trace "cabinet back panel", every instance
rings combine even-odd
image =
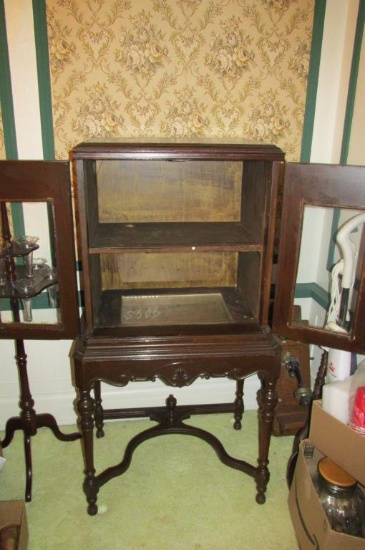
[[[170,161],[97,161],[98,212],[100,223],[128,223],[210,221],[240,221],[240,211],[243,162],[195,161],[174,162]]]
[[[234,252],[176,253],[137,253],[109,254],[100,254],[102,290],[121,289],[166,288],[210,287],[219,286],[236,286],[238,254]]]

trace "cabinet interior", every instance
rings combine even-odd
[[[83,160],[86,180],[85,193],[90,280],[94,326],[99,328],[150,325],[230,325],[259,319],[260,311],[260,296],[262,289],[263,256],[268,223],[266,207],[271,182],[267,175],[266,161],[216,160],[136,160]]]

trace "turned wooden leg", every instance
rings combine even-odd
[[[256,502],[262,505],[266,499],[265,493],[270,476],[268,468],[269,461],[268,459],[271,435],[274,416],[274,410],[278,400],[275,388],[275,382],[271,380],[266,381],[261,378],[261,388],[258,393],[258,401],[259,407],[258,411],[259,433],[259,454],[257,472],[255,476],[256,485],[257,489]]]
[[[77,403],[77,407],[79,415],[79,422],[82,435],[82,439],[84,454],[84,472],[85,476],[83,484],[83,489],[87,499],[88,505],[88,509],[87,510],[90,515],[96,515],[98,509],[96,504],[98,489],[95,478],[95,476],[93,442],[93,431],[94,423],[93,419],[94,409],[94,401],[90,395],[90,391],[85,390],[80,393],[80,397]]]
[[[244,385],[244,379],[236,381],[236,398],[234,404],[234,430],[240,430],[243,424],[241,423],[244,411],[243,391]]]
[[[32,498],[32,466],[31,443],[31,436],[25,433],[24,434],[24,451],[25,457],[26,475],[25,502],[30,502]]]
[[[12,441],[16,430],[23,430],[24,423],[22,418],[20,416],[18,417],[13,417],[7,420],[5,428],[5,434],[4,438],[1,442],[2,448],[6,448]]]
[[[34,401],[31,394],[27,369],[27,358],[23,340],[15,340],[16,353],[15,357],[18,369],[20,389],[20,398],[19,405],[21,410],[19,416],[8,419],[5,429],[5,436],[2,442],[2,447],[5,448],[12,442],[15,431],[20,430],[24,431],[24,448],[26,475],[25,501],[29,502],[32,498],[32,468],[31,437],[36,435],[39,428],[48,427],[58,439],[62,441],[73,441],[80,438],[80,433],[65,434],[61,432],[54,417],[48,413],[36,414],[34,406]]]
[[[58,440],[63,441],[74,441],[81,438],[81,433],[75,432],[68,434],[62,433],[57,424],[56,419],[51,414],[47,413],[36,414],[36,422],[37,428],[47,427],[51,430],[53,434]]]
[[[105,434],[103,429],[104,423],[104,413],[102,405],[101,392],[101,382],[96,380],[94,387],[95,409],[94,416],[96,431],[96,437],[99,438],[103,437]]]
[[[24,340],[15,340],[15,346],[16,354],[15,358],[18,370],[20,389],[20,400],[19,404],[21,411],[20,416],[9,419],[6,425],[5,436],[2,445],[4,448],[10,444],[16,430],[23,430],[24,434],[24,449],[26,476],[26,480],[25,499],[27,502],[31,501],[32,495],[32,466],[31,443],[31,437],[37,433],[37,416],[34,407],[34,401],[31,394],[30,389],[27,371],[27,356],[25,352]]]

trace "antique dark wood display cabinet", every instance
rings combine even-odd
[[[275,387],[283,362],[280,338],[365,353],[365,294],[364,277],[365,167],[284,163],[284,154],[275,146],[239,141],[172,142],[112,139],[87,141],[74,148],[70,162],[6,161],[0,162],[0,189],[2,241],[0,259],[0,338],[15,339],[20,385],[20,416],[8,420],[3,446],[10,444],[15,430],[24,430],[27,476],[26,499],[31,499],[31,464],[30,439],[40,427],[50,427],[58,438],[66,440],[78,438],[79,434],[62,435],[50,414],[36,415],[29,386],[23,338],[77,338],[73,350],[77,403],[85,464],[84,488],[90,515],[97,514],[97,492],[106,482],[126,471],[136,447],[149,438],[172,433],[200,437],[212,446],[223,463],[252,476],[257,484],[256,502],[263,503],[269,478],[268,455],[277,396]],[[208,379],[222,376],[235,381],[235,394],[229,404],[178,406],[173,395],[167,397],[166,406],[110,409],[102,409],[101,382],[123,387],[132,382],[161,380],[171,387],[187,387],[199,378]],[[218,438],[185,422],[192,414],[232,412],[235,430],[242,426],[244,378],[256,372],[262,385],[258,394],[258,465],[228,455]],[[98,438],[103,436],[104,419],[148,417],[157,423],[131,440],[120,463],[96,474],[93,449],[94,427]],[[12,236],[7,212],[14,204],[42,203],[49,216],[49,258],[33,258],[39,244],[25,235]],[[79,329],[72,226],[70,167],[75,178],[78,247],[82,266],[83,313]],[[53,290],[57,290],[50,323],[30,308]],[[268,328],[272,281],[276,287],[272,328]],[[279,241],[279,262],[273,279],[273,257]],[[283,182],[283,208],[278,212],[278,192]],[[281,219],[281,234],[276,231],[276,220]]]
[[[331,296],[336,286],[338,297],[329,305],[329,266],[321,266],[324,257],[330,265],[338,261],[338,252],[331,248],[337,232],[347,221],[361,228],[365,209],[365,168],[292,164],[285,166],[283,154],[277,147],[241,141],[220,143],[214,141],[186,142],[116,140],[95,140],[77,145],[72,154],[76,174],[78,198],[79,236],[83,270],[84,312],[81,331],[74,350],[75,379],[79,394],[78,407],[84,449],[85,469],[84,490],[87,498],[89,515],[97,514],[97,493],[102,485],[128,469],[135,447],[149,438],[171,433],[187,434],[202,438],[214,448],[222,462],[252,476],[256,482],[258,503],[263,503],[269,478],[268,455],[277,396],[275,388],[281,366],[281,343],[268,326],[273,257],[276,237],[277,201],[280,183],[285,179],[273,331],[292,340],[361,351],[365,349],[363,336],[365,323],[363,240],[360,230],[351,266],[351,289],[344,289],[346,315],[338,306],[341,299],[341,284],[333,278]],[[189,386],[197,378],[225,377],[236,381],[236,393],[230,404],[178,406],[172,394],[166,399],[166,407],[103,410],[100,388],[101,381],[120,386],[136,381],[153,381],[158,378],[170,386]],[[257,466],[228,455],[218,440],[211,434],[183,422],[192,414],[232,411],[236,429],[240,429],[243,410],[243,380],[256,372],[262,384],[258,396],[259,446]],[[103,436],[103,419],[148,416],[158,423],[131,440],[120,463],[96,475],[93,450],[93,431],[95,423],[97,437]],[[303,265],[315,267],[315,275],[303,275]],[[305,235],[308,229],[315,231],[309,239]],[[313,255],[320,240],[318,256]]]
[[[109,142],[85,142],[74,149],[72,158],[76,166],[80,241],[82,260],[85,310],[82,322],[82,335],[77,341],[74,354],[76,384],[79,391],[78,407],[85,454],[85,490],[90,515],[97,512],[97,492],[104,483],[127,469],[135,447],[148,438],[169,433],[181,433],[200,437],[212,445],[223,462],[254,477],[257,485],[257,502],[263,503],[269,478],[268,453],[276,397],[275,386],[280,367],[280,344],[267,327],[269,306],[277,190],[284,154],[276,147],[242,142],[218,143],[208,140],[197,143],[152,141],[113,140]],[[160,379],[170,386],[189,386],[198,378],[226,377],[238,382],[234,404],[179,407],[171,394],[164,409],[102,410],[100,396],[100,381],[122,386],[130,382]],[[243,379],[257,372],[263,385],[259,394],[259,448],[258,465],[254,466],[229,456],[214,435],[183,423],[193,413],[228,411],[234,412],[236,429],[240,429],[243,406]],[[93,418],[99,436],[103,435],[103,419],[148,415],[159,424],[132,440],[121,463],[95,476],[93,453]],[[95,402],[90,391],[95,389]]]

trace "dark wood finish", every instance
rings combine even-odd
[[[97,493],[106,482],[126,471],[136,447],[148,438],[174,433],[200,437],[213,447],[222,463],[253,476],[257,487],[256,501],[262,505],[269,479],[268,458],[274,411],[277,400],[275,386],[280,370],[281,346],[267,326],[271,276],[277,191],[283,155],[276,147],[237,141],[221,144],[208,139],[197,143],[115,139],[107,143],[97,140],[76,146],[72,154],[77,176],[79,229],[83,267],[84,309],[82,336],[77,339],[73,354],[85,467],[84,491],[87,498],[89,515],[97,514]],[[172,394],[166,399],[166,407],[103,410],[100,381],[123,387],[130,382],[160,380],[172,387],[189,386],[197,378],[225,377],[236,381],[236,394],[230,404],[178,406]],[[244,410],[243,393],[245,377],[256,372],[262,384],[258,394],[259,414],[259,439],[258,462],[256,466],[228,455],[219,441],[212,434],[183,423],[191,414],[234,413],[234,428],[239,431]],[[122,297],[159,295],[177,305],[177,296],[189,295],[199,307],[199,295],[213,293],[222,297],[228,314],[227,321],[198,323],[184,321],[174,325],[165,321],[127,325],[122,322]],[[147,416],[159,424],[130,440],[120,463],[96,475],[93,450],[94,426],[97,438],[104,436],[104,420]],[[187,212],[179,207],[181,197],[177,185],[190,190],[193,180],[198,202]],[[149,196],[161,179],[161,184],[150,204],[144,195]],[[161,210],[163,220],[156,219],[156,207]],[[224,197],[239,197],[241,205],[235,199],[225,201]],[[103,193],[99,193],[98,185],[104,185]],[[207,204],[217,205],[214,212]],[[97,182],[102,169],[102,183]],[[120,197],[125,196],[127,208]]]
[[[37,434],[37,430],[44,427],[49,428],[57,439],[61,441],[74,441],[81,438],[78,432],[65,434],[60,430],[54,417],[48,413],[43,413],[37,414],[34,408],[35,404],[30,391],[27,369],[27,356],[25,352],[24,340],[19,339],[15,341],[15,359],[19,374],[20,394],[20,398],[19,405],[21,410],[19,416],[9,418],[6,423],[4,439],[1,442],[2,448],[6,448],[12,441],[15,433],[18,430],[23,431],[24,441],[25,467],[26,478],[25,499],[28,502],[32,500],[32,465],[31,438]]]
[[[76,384],[79,390],[78,408],[83,439],[85,463],[85,476],[84,488],[88,502],[88,513],[93,514],[97,513],[96,498],[99,488],[111,478],[124,472],[131,459],[129,446],[121,464],[95,476],[93,457],[93,435],[94,419],[97,426],[97,436],[101,436],[103,419],[148,416],[155,420],[158,416],[150,409],[127,411],[123,409],[102,414],[100,408],[100,396],[94,401],[89,392],[102,381],[121,386],[133,381],[152,381],[158,378],[170,386],[188,386],[198,378],[226,377],[239,381],[256,371],[261,379],[262,388],[258,396],[260,429],[258,466],[254,467],[228,456],[219,445],[207,436],[202,437],[214,447],[220,459],[226,464],[250,474],[255,478],[257,486],[257,503],[264,503],[266,487],[269,479],[268,462],[269,444],[275,406],[277,401],[275,387],[280,360],[280,342],[257,326],[256,333],[242,334],[238,336],[186,337],[154,338],[147,345],[144,339],[130,338],[126,343],[116,340],[91,338],[77,341],[73,356],[75,364]],[[168,427],[161,419],[161,431],[155,429],[137,437],[138,444],[150,437],[171,433],[184,433],[201,437],[201,432],[189,426],[183,427],[178,420],[173,419]],[[212,411],[206,406],[183,407],[185,415],[213,412],[235,411],[235,428],[239,428],[243,409],[240,413],[240,394],[233,405],[217,405]]]
[[[52,205],[53,217],[52,223],[55,234],[54,244],[55,248],[54,253],[57,263],[57,267],[59,294],[61,298],[59,303],[60,319],[56,324],[16,322],[12,323],[0,323],[0,338],[13,339],[65,339],[74,338],[79,332],[78,309],[75,263],[74,241],[70,175],[69,162],[47,161],[0,161],[0,199],[2,203],[19,202],[44,202]]]
[[[9,299],[13,321],[6,323],[0,322],[0,338],[10,338],[15,340],[15,359],[19,376],[20,398],[19,402],[20,412],[19,416],[8,419],[5,428],[5,436],[1,443],[4,449],[11,443],[17,430],[23,431],[26,474],[25,500],[30,501],[32,497],[32,468],[31,437],[35,436],[39,428],[48,427],[60,441],[73,441],[80,438],[80,433],[66,434],[61,432],[54,417],[49,413],[36,414],[35,403],[31,394],[27,368],[27,358],[23,339],[54,339],[75,337],[78,331],[77,300],[71,198],[71,189],[68,163],[32,161],[0,161],[0,184],[1,225],[3,245],[0,256],[6,260],[7,282],[1,287],[0,298]],[[10,202],[51,202],[54,219],[50,221],[50,229],[54,231],[55,251],[53,261],[57,268],[57,279],[50,282],[40,276],[32,292],[22,292],[12,286],[19,276],[25,277],[25,267],[15,264],[15,258],[24,257],[38,248],[38,244],[26,249],[13,240],[10,230],[6,204]],[[60,322],[54,324],[21,322],[19,302],[25,298],[32,299],[52,284],[58,284],[60,296]]]
[[[287,164],[285,170],[285,177],[283,207],[280,240],[280,245],[274,308],[274,320],[273,327],[275,332],[291,339],[314,344],[321,346],[347,350],[359,353],[365,353],[365,276],[365,262],[358,266],[359,286],[357,298],[357,307],[354,317],[352,330],[349,336],[340,334],[310,326],[300,322],[295,319],[293,306],[300,249],[301,233],[305,205],[339,208],[348,208],[356,210],[365,210],[365,167],[350,166],[307,164]]]
[[[112,138],[108,141],[103,138],[93,138],[78,145],[72,152],[72,159],[77,160],[113,159],[136,160],[175,160],[180,161],[188,159],[195,160],[220,160],[224,155],[224,160],[229,161],[253,160],[257,161],[262,160],[272,161],[283,160],[284,156],[278,147],[269,144],[255,143],[249,140],[240,139],[224,140],[220,142],[213,138],[201,138],[197,140],[183,139],[178,140],[162,138],[128,138],[122,137],[120,138]]]
[[[180,143],[155,140],[148,142],[129,140],[117,140],[105,143],[96,141],[78,145],[71,155],[76,164],[79,207],[79,232],[80,242],[84,243],[81,249],[84,277],[85,319],[87,333],[92,333],[95,327],[97,307],[96,289],[101,290],[101,271],[105,280],[107,274],[98,263],[101,258],[111,253],[115,267],[123,263],[123,273],[127,268],[123,254],[139,252],[144,255],[152,252],[156,253],[156,272],[161,261],[157,254],[180,253],[200,255],[206,254],[207,262],[200,267],[201,272],[209,273],[211,258],[209,252],[224,255],[229,253],[246,255],[254,274],[249,285],[237,283],[245,300],[248,296],[254,303],[252,308],[261,323],[266,324],[270,290],[273,240],[273,227],[276,209],[276,196],[283,154],[277,147],[237,142],[215,144],[212,140],[204,140],[199,143]],[[102,161],[126,162],[138,160],[146,163],[157,160],[161,166],[161,159],[168,161],[180,160],[185,163],[200,161],[221,162],[229,167],[232,161],[243,163],[243,171],[241,220],[237,222],[198,222],[138,224],[100,224],[98,216],[97,173],[93,165]],[[110,269],[115,273],[120,271],[111,265]],[[265,205],[263,213],[258,205]],[[155,288],[152,282],[148,288]],[[251,251],[253,260],[248,258]],[[95,254],[99,260],[92,259]],[[158,287],[164,287],[162,282]]]
[[[354,295],[357,303],[352,308],[353,315],[351,331],[348,335],[317,328],[298,321],[293,307],[301,239],[301,232],[305,206],[352,209],[355,213],[365,210],[365,168],[357,166],[322,165],[314,164],[288,164],[285,169],[285,179],[279,257],[274,312],[274,330],[287,337],[304,342],[310,342],[326,348],[344,349],[356,353],[365,353],[365,292],[364,229],[360,240],[359,259],[356,266]],[[310,406],[309,414],[306,422],[296,435],[293,446],[293,451],[288,463],[287,476],[288,486],[292,483],[300,441],[308,436],[310,423]],[[328,351],[323,351],[313,391],[312,400],[320,398],[327,367]]]
[[[163,252],[184,251],[191,252],[192,246],[201,251],[231,250],[236,251],[262,251],[262,237],[244,223],[238,222],[185,222],[181,223],[175,222],[166,222],[162,223],[145,223],[121,224],[109,223],[98,224],[96,229],[90,240],[90,253],[105,253],[117,251],[129,252],[139,250],[157,252],[163,250]]]
[[[356,305],[353,309],[351,333],[346,335],[317,328],[298,320],[293,306],[300,250],[302,226],[305,206],[313,206],[349,209],[356,211],[365,211],[365,167],[316,164],[288,164],[285,168],[284,192],[276,289],[274,305],[273,327],[276,332],[291,339],[316,344],[325,348],[336,348],[363,354],[365,350],[365,269],[364,250],[365,244],[364,229],[360,240],[359,259],[356,266],[356,283],[353,294],[356,298]],[[309,432],[311,406],[309,412],[306,422],[296,435],[291,456],[288,463],[287,476],[288,486],[292,483],[300,441],[308,436]],[[320,398],[327,367],[328,351],[323,351],[314,386],[312,400]]]

